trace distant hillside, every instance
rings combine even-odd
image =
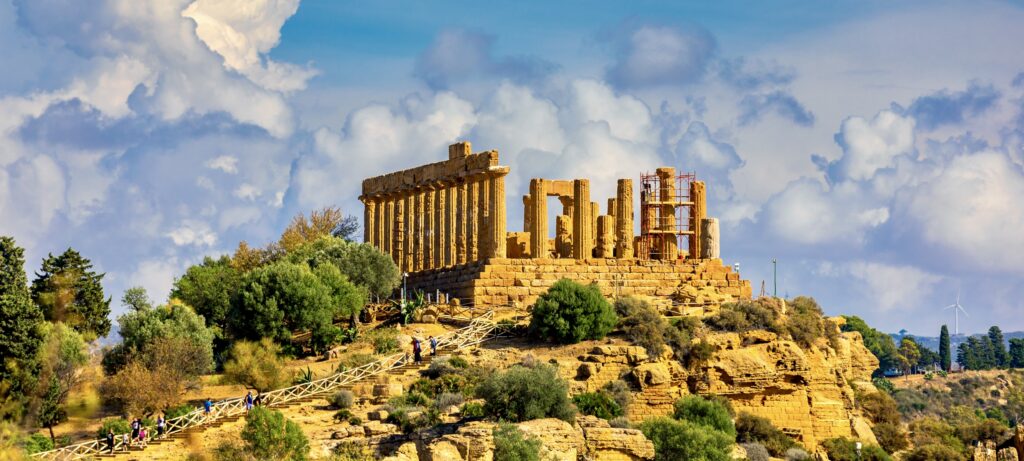
[[[911,335],[906,336],[913,336],[917,343],[937,352],[939,347],[939,336],[932,337]],[[965,342],[970,335],[964,335],[959,335],[951,336],[951,349],[955,350],[960,343]],[[1008,348],[1008,343],[1009,339],[1018,338],[1024,338],[1024,331],[1019,331],[1015,332],[1004,332],[1003,334]],[[898,344],[902,337],[899,333],[889,333]],[[978,336],[983,335],[979,333]]]

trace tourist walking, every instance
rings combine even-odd
[[[141,421],[138,417],[132,420],[130,427],[131,427],[131,438],[133,444],[136,439],[138,439],[141,427]]]
[[[432,336],[430,336],[428,340],[429,340],[429,344],[431,349],[431,356],[435,356],[436,355],[437,343],[437,339]]]
[[[140,429],[138,438],[138,442],[140,447],[145,448],[146,446],[147,433],[146,429],[143,425]]]
[[[245,404],[246,410],[247,412],[251,410],[253,406],[253,396],[250,390],[245,397],[244,402],[245,400]]]
[[[418,338],[413,337],[413,344],[414,362],[419,363],[422,361],[421,352],[421,344]]]
[[[203,403],[205,416],[206,415],[210,415],[212,408],[213,404],[211,399],[207,398]]]
[[[112,429],[108,429],[108,433],[106,435],[106,442],[108,445],[110,455],[114,453],[115,445],[115,436]]]
[[[157,426],[157,438],[162,440],[165,432],[166,419],[164,414],[161,414],[157,419],[156,428]]]

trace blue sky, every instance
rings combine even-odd
[[[934,335],[953,316],[939,310],[960,292],[971,317],[961,321],[961,330],[978,333],[997,323],[1009,330],[1024,330],[1024,150],[1024,6],[1019,2],[664,2],[399,2],[136,0],[0,0],[0,233],[13,235],[27,250],[31,272],[46,254],[74,246],[107,272],[106,289],[117,299],[126,287],[141,285],[163,300],[175,276],[204,256],[231,252],[241,239],[257,245],[272,240],[294,213],[333,204],[359,216],[358,185],[363,177],[444,158],[446,144],[465,138],[479,150],[495,148],[512,170],[508,183],[510,229],[521,227],[521,196],[530,177],[591,177],[596,197],[612,196],[615,180],[666,165],[697,172],[711,187],[710,213],[722,219],[723,257],[756,285],[771,283],[771,258],[779,259],[779,294],[815,296],[831,314],[855,313],[886,330]]]

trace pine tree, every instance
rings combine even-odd
[[[109,333],[111,327],[110,312],[110,298],[105,298],[101,282],[105,274],[98,274],[93,271],[91,261],[83,257],[76,251],[70,248],[58,256],[48,255],[43,261],[41,270],[32,284],[32,299],[40,306],[47,320],[64,322],[89,339],[104,337]]]
[[[946,325],[942,325],[940,333],[939,355],[940,357],[940,366],[947,372],[951,370],[951,361],[950,338],[948,328]]]
[[[1009,357],[1006,348],[1003,335],[1000,328],[997,326],[991,326],[988,332],[988,338],[991,345],[991,349],[993,353],[993,367],[1005,367],[1009,365]]]
[[[51,440],[55,441],[55,437],[53,431],[53,427],[67,419],[67,414],[63,407],[61,400],[62,393],[60,383],[55,375],[51,379],[41,400],[41,404],[38,415],[38,421],[41,426],[48,428],[50,434]]]
[[[24,267],[23,249],[18,247],[12,237],[0,237],[0,358],[0,389],[6,389],[8,396],[19,400],[29,394],[34,386],[34,377],[38,370],[37,355],[43,339],[42,325],[43,316],[38,307],[31,302]]]
[[[1014,368],[1024,368],[1024,338],[1014,338],[1009,340],[1010,344],[1009,352],[1010,360],[1009,367]]]

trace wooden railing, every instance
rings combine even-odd
[[[314,396],[325,394],[348,384],[391,371],[409,363],[411,359],[407,353],[397,353],[367,364],[338,372],[324,378],[267,392],[262,394],[262,405],[270,407],[287,405],[295,401]],[[166,421],[165,436],[208,424],[223,418],[241,415],[246,413],[244,398],[231,398],[214,403],[209,414],[202,407],[189,413]],[[497,326],[493,321],[493,311],[488,311],[470,321],[467,326],[437,337],[438,349],[458,350],[480,344],[496,333]],[[57,460],[75,460],[110,453],[106,440],[94,440],[34,454],[34,458]],[[114,453],[126,451],[128,447],[123,443],[123,434],[116,434]],[[147,433],[155,435],[155,428],[147,427]]]

